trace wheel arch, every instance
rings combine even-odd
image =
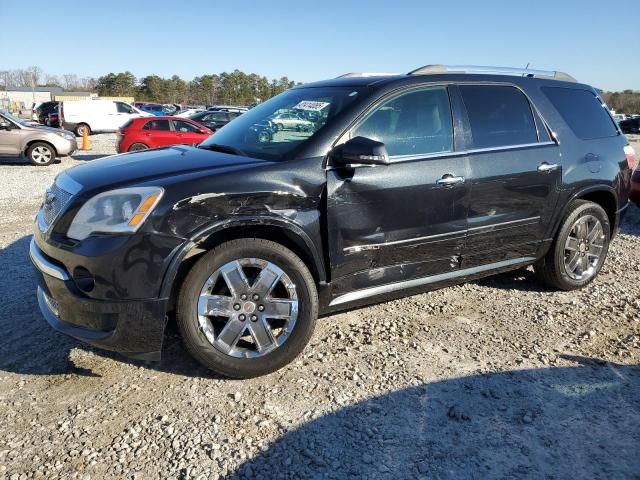
[[[160,293],[161,298],[169,298],[170,307],[174,305],[180,285],[193,265],[202,255],[223,242],[243,238],[259,238],[273,241],[282,245],[298,255],[309,269],[316,283],[322,283],[326,281],[326,270],[323,258],[318,252],[311,238],[297,225],[274,219],[267,219],[261,218],[259,222],[255,220],[247,219],[216,224],[202,229],[190,238],[174,255],[168,267],[163,280]]]
[[[555,237],[561,225],[562,221],[571,204],[576,200],[584,200],[593,202],[601,206],[605,211],[609,220],[610,228],[610,238],[614,238],[617,224],[618,198],[616,192],[611,186],[605,185],[593,185],[579,190],[573,193],[566,203],[561,213],[554,224],[553,235]]]
[[[27,141],[23,149],[23,155],[25,155],[26,156],[29,149],[33,144],[38,143],[43,143],[49,146],[53,151],[56,158],[59,156],[57,150],[54,145],[50,142],[46,140],[38,139],[32,139]]]

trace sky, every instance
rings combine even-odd
[[[0,0],[0,20],[3,42],[0,52],[0,71],[37,65],[50,74],[61,75],[67,73],[98,77],[110,72],[131,71],[138,77],[154,74],[165,76],[176,74],[187,80],[199,75],[237,69],[274,78],[285,76],[300,82],[309,82],[355,71],[384,72],[406,72],[426,64],[513,66],[565,71],[581,81],[606,90],[640,89],[640,0],[618,0],[611,2],[583,0],[528,1],[462,0],[436,1],[422,0],[365,1],[351,0],[290,1],[200,0],[110,0],[87,2],[60,0]]]

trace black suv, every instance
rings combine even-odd
[[[189,117],[189,118],[214,131],[216,131],[224,126],[228,123],[242,114],[242,112],[213,111],[212,111],[206,111],[197,113]]]
[[[49,118],[49,114],[58,114],[58,108],[59,102],[55,101],[47,101],[49,102],[44,102],[38,106],[35,110],[38,119],[38,123],[46,125]]]
[[[149,360],[159,360],[167,319],[175,318],[187,350],[205,366],[230,377],[249,377],[277,370],[298,355],[309,340],[320,315],[532,265],[542,281],[562,290],[578,289],[592,281],[601,268],[627,202],[634,154],[594,89],[558,72],[456,68],[428,66],[404,75],[373,76],[350,74],[336,79],[292,88],[240,116],[197,147],[176,146],[105,158],[61,173],[48,191],[38,215],[30,253],[39,273],[38,301],[43,314],[54,328],[97,346]],[[279,111],[296,111],[314,123],[309,130],[281,129],[265,137],[263,126]]]

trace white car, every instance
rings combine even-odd
[[[301,117],[294,113],[279,113],[270,118],[275,127],[279,130],[283,130],[287,129],[301,131],[311,131],[314,125],[313,123]]]
[[[193,108],[195,109],[188,109],[182,110],[175,114],[174,115],[174,116],[186,118],[186,117],[190,117],[192,115],[206,111],[205,109]]]
[[[140,110],[124,102],[107,100],[91,99],[90,100],[68,101],[62,101],[62,112],[63,122],[65,129],[74,131],[78,136],[82,136],[86,130],[87,134],[102,132],[116,132],[130,120],[134,118],[149,116],[154,116],[151,114]]]

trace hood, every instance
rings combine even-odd
[[[170,176],[187,174],[200,171],[226,171],[235,167],[250,165],[268,165],[269,161],[217,152],[185,146],[174,146],[164,148],[147,150],[139,152],[121,154],[90,161],[89,163],[67,170],[67,174],[83,186],[83,190],[101,189],[106,186],[116,188],[129,184],[142,183]]]
[[[25,127],[32,128],[38,130],[42,130],[54,132],[58,133],[63,132],[68,133],[75,136],[73,132],[63,129],[38,124],[34,122],[35,123],[28,123]]]

